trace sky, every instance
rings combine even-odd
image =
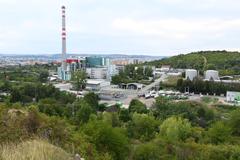
[[[67,53],[102,54],[120,54],[166,56],[181,54],[203,50],[221,50],[240,51],[240,12],[239,8],[240,4],[240,0],[20,0],[0,0],[0,53],[9,54],[55,54],[61,52],[61,6],[66,5],[67,25]]]

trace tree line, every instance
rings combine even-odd
[[[226,95],[226,92],[229,91],[240,91],[240,84],[238,83],[232,83],[214,82],[213,80],[207,81],[203,81],[203,80],[199,78],[196,78],[192,81],[188,79],[187,80],[179,79],[177,83],[176,89],[177,89],[182,92],[193,92],[199,94],[199,93],[206,94],[215,95],[213,94],[219,95],[223,94]]]

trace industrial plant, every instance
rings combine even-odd
[[[88,78],[93,79],[104,79],[108,81],[111,81],[111,77],[119,73],[118,72],[116,65],[112,63],[110,59],[96,56],[88,57],[80,57],[66,58],[67,50],[66,43],[67,39],[66,20],[66,8],[67,7],[63,6],[61,7],[62,13],[62,60],[61,65],[58,69],[58,77],[60,80],[67,81],[71,80],[71,76],[74,72],[78,70],[83,70],[87,72]]]

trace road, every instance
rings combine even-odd
[[[111,86],[103,88],[100,92],[101,93],[107,94],[108,93],[113,93],[124,94],[125,96],[125,97],[120,99],[116,98],[111,98],[107,100],[103,100],[100,102],[104,103],[107,103],[109,101],[111,104],[115,102],[121,102],[124,106],[128,106],[132,100],[137,98],[149,107],[155,102],[154,98],[150,99],[140,98],[137,96],[140,94],[144,94],[151,90],[157,86],[159,86],[160,82],[165,80],[167,77],[167,75],[163,74],[160,78],[155,80],[154,82],[149,85],[145,86],[142,90],[136,91],[138,90],[131,90],[125,89],[113,88],[109,87]]]
[[[158,79],[154,81],[154,82],[149,85],[145,86],[142,90],[139,91],[139,93],[145,93],[152,89],[153,88],[155,88],[155,86],[159,86],[161,81],[164,81],[167,77],[167,75],[165,74],[163,75]]]

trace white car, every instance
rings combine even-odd
[[[151,98],[151,94],[147,93],[149,94],[145,94],[145,99],[147,99]]]

